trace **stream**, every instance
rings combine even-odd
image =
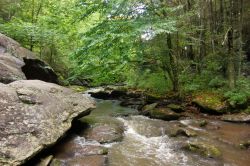
[[[166,121],[151,119],[144,116],[136,115],[137,110],[120,106],[118,101],[108,100],[97,100],[97,108],[88,116],[81,119],[88,127],[97,125],[102,126],[108,125],[115,126],[122,126],[124,131],[123,134],[123,139],[120,141],[103,143],[101,144],[95,140],[84,136],[84,131],[79,130],[75,133],[72,133],[71,136],[56,147],[53,155],[57,159],[61,161],[61,165],[82,165],[95,166],[99,165],[120,166],[218,166],[249,166],[250,160],[250,151],[241,149],[237,145],[242,140],[250,139],[250,126],[247,124],[237,124],[207,119],[208,123],[207,127],[201,127],[197,124],[202,120],[198,118],[190,118],[178,121]],[[222,156],[218,158],[205,157],[198,154],[186,151],[182,147],[184,144],[189,142],[201,142],[216,146],[221,152]],[[197,133],[197,137],[171,137],[170,135],[171,131],[180,126]],[[107,154],[101,155],[97,152],[95,152],[97,147],[107,148],[108,152]],[[94,155],[93,158],[88,158],[73,160],[75,162],[67,162],[86,154],[89,156],[98,153],[98,155]],[[110,130],[103,130],[98,133],[105,132],[110,132]]]

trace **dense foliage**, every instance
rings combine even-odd
[[[46,61],[70,83],[86,82],[94,86],[121,83],[125,83],[129,86],[161,94],[172,90],[179,94],[204,90],[213,90],[224,94],[232,106],[244,104],[250,97],[249,63],[247,59],[249,43],[249,9],[250,3],[245,0],[220,0],[210,1],[188,0],[171,1],[165,0],[85,0],[65,0],[61,1],[51,0],[0,0],[0,32],[9,35],[31,50],[37,52],[41,59]]]

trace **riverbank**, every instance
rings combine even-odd
[[[211,118],[238,123],[250,123],[250,107],[248,101],[243,104],[236,107],[233,107],[221,94],[213,92],[207,92],[203,91],[190,94],[186,94],[181,96],[174,93],[169,93],[165,95],[159,95],[150,93],[145,91],[128,88],[121,86],[105,86],[107,87],[93,88],[95,89],[86,91],[91,94],[95,98],[102,99],[117,100],[121,101],[121,105],[124,106],[133,108],[138,109],[141,114],[149,116],[154,117],[154,114],[157,114],[156,118],[162,119],[169,113],[174,115],[173,117],[179,118],[191,115],[192,116],[209,116]],[[160,116],[162,113],[162,118]]]
[[[250,128],[249,124],[243,123],[234,123],[224,122],[208,116],[194,116],[184,117],[178,120],[165,121],[158,119],[152,119],[138,114],[137,110],[132,108],[121,106],[121,101],[113,100],[103,100],[97,99],[97,108],[93,110],[89,116],[80,119],[75,125],[74,130],[63,140],[51,149],[50,153],[45,155],[54,157],[49,162],[51,166],[76,164],[81,165],[102,166],[106,165],[113,166],[132,166],[139,165],[150,166],[154,165],[161,166],[169,165],[202,166],[216,166],[227,165],[248,166],[249,161],[249,149],[242,144],[249,139]]]

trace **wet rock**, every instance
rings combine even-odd
[[[42,159],[41,162],[36,165],[37,166],[49,166],[49,165],[51,162],[53,158],[53,156],[51,155],[47,157]]]
[[[205,120],[201,120],[199,123],[200,128],[201,127],[204,127],[208,125],[208,122]]]
[[[218,149],[214,146],[203,143],[195,142],[191,142],[193,143],[188,143],[182,147],[184,148],[184,149],[191,152],[201,155],[205,157],[213,158],[217,158],[221,156],[221,153],[219,149]]]
[[[184,110],[182,106],[180,105],[174,104],[170,104],[166,106],[175,112],[179,113],[184,112]]]
[[[122,99],[122,102],[120,104],[121,106],[128,107],[136,109],[141,109],[141,108],[145,103],[145,101],[144,100],[140,98],[136,99],[132,98],[125,98],[127,99]]]
[[[211,114],[222,114],[226,112],[228,108],[228,106],[224,100],[223,101],[223,97],[218,94],[212,93],[208,93],[203,92],[205,93],[196,94],[193,100],[193,103],[200,107],[204,113],[205,112]]]
[[[85,156],[79,157],[69,160],[62,160],[54,159],[50,165],[51,166],[105,166],[107,162],[107,157],[102,155],[92,155],[88,156]]]
[[[182,116],[183,115],[174,112],[168,108],[158,108],[154,109],[150,111],[149,110],[149,115],[151,118],[165,120],[167,121],[176,120],[180,119]]]
[[[105,155],[108,153],[108,149],[99,145],[99,144],[92,142],[86,142],[86,140],[82,137],[77,136],[73,139],[68,141],[63,142],[60,146],[59,144],[54,151],[55,151],[55,158],[60,159],[70,159],[81,156],[96,155]]]
[[[250,114],[240,113],[242,114],[234,114],[228,115],[224,115],[222,118],[223,121],[231,122],[240,123],[250,123]]]
[[[158,103],[152,103],[154,104],[145,105],[142,109],[141,114],[144,115],[149,115],[150,111],[151,111],[157,107]]]
[[[21,81],[16,81],[7,85],[0,83],[0,159],[0,165],[13,165],[13,166],[22,164],[45,148],[53,144],[70,129],[72,120],[76,118],[81,117],[90,113],[90,108],[94,108],[94,101],[88,97],[75,93],[71,90],[57,85],[36,80],[25,80]]]
[[[77,92],[81,93],[79,92],[84,92],[88,89],[86,87],[82,86],[73,85],[71,86],[67,87],[73,90],[73,91]]]
[[[130,112],[116,113],[112,113],[111,116],[114,117],[123,117],[134,116],[139,115],[139,112],[135,110],[134,112]]]
[[[173,132],[169,135],[172,137],[184,136],[187,137],[193,137],[197,136],[197,133],[189,129],[186,129],[180,128],[174,131],[171,131]]]
[[[243,149],[249,149],[250,147],[250,140],[246,141],[245,141],[241,143],[240,144],[240,148]]]
[[[120,126],[105,124],[102,124],[91,127],[84,132],[84,137],[86,137],[86,139],[94,140],[98,141],[98,142],[103,144],[104,143],[108,143],[117,142],[121,141],[123,137],[123,133],[124,131],[122,127]]]

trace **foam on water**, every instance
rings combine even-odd
[[[128,158],[136,159],[140,158],[144,158],[151,159],[159,166],[168,164],[171,165],[187,165],[187,158],[184,154],[180,152],[174,151],[173,143],[167,135],[163,135],[158,137],[147,137],[138,133],[134,127],[135,123],[140,123],[140,120],[144,119],[145,121],[146,117],[138,116],[134,116],[132,120],[126,120],[122,118],[116,118],[118,119],[124,123],[124,125],[127,129],[125,132],[125,139],[132,140],[131,145],[129,146],[133,146],[132,150],[131,151],[131,147],[129,147],[123,146],[122,153],[126,154]],[[136,149],[136,151],[132,151],[135,149]]]

